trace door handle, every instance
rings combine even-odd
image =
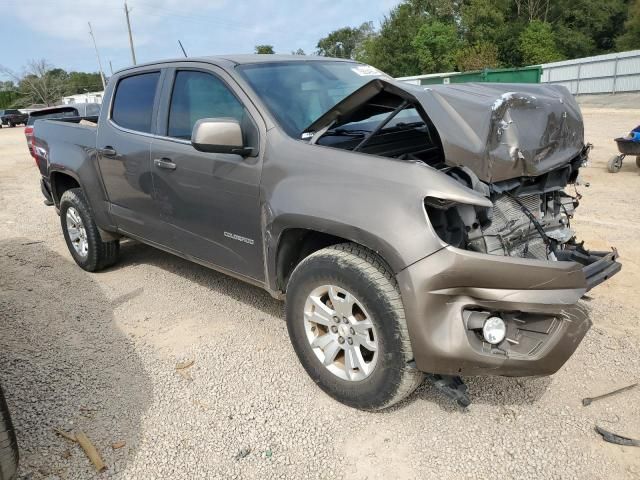
[[[111,147],[109,146],[108,146],[98,150],[98,152],[104,156],[110,157],[114,157],[117,155],[117,151]]]
[[[176,164],[169,159],[167,158],[156,158],[158,159],[154,159],[154,165],[159,168],[171,170],[175,170],[176,168]]]

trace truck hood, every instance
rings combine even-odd
[[[501,84],[473,83],[449,85],[416,86],[388,79],[378,78],[366,84],[334,106],[309,126],[304,132],[315,133],[329,126],[337,126],[369,117],[371,113],[362,108],[368,101],[381,94],[395,95],[420,105],[433,123],[439,135],[447,166],[467,166],[482,180],[490,183],[519,177],[538,176],[569,162],[579,154],[584,146],[583,120],[577,102],[565,87],[554,85],[526,84]]]

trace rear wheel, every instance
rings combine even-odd
[[[7,404],[1,386],[0,388],[0,480],[10,480],[15,478],[17,470],[19,457],[16,437],[9,413]]]
[[[424,375],[411,365],[413,354],[409,340],[402,302],[394,276],[384,262],[372,252],[356,244],[341,244],[318,251],[303,260],[295,269],[288,284],[286,311],[288,330],[294,348],[303,366],[311,377],[324,391],[337,400],[352,407],[370,410],[382,409],[397,403],[411,393],[422,381]]]
[[[106,242],[102,241],[90,208],[82,190],[76,188],[68,190],[62,195],[60,203],[60,220],[65,239],[70,252],[77,264],[85,270],[92,272],[101,270],[114,264],[117,260],[119,249],[119,241],[115,240]]]
[[[607,168],[610,173],[617,173],[621,169],[623,160],[624,157],[621,155],[617,155],[613,157],[608,161]]]

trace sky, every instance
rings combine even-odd
[[[317,41],[331,31],[346,26],[357,26],[366,21],[373,21],[376,27],[398,0],[235,0],[128,0],[137,63],[182,56],[177,40],[181,40],[189,56],[241,53],[252,53],[256,44],[272,44],[277,53],[287,53],[301,48],[308,54],[314,52]],[[0,13],[3,40],[0,44],[0,65],[19,74],[30,60],[45,59],[54,66],[70,71],[98,71],[98,65],[87,22],[91,23],[105,73],[109,75],[111,62],[114,71],[132,64],[125,19],[123,0],[0,0]]]

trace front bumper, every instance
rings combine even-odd
[[[405,308],[408,327],[417,368],[425,372],[455,375],[501,375],[514,376],[545,375],[555,373],[574,352],[591,325],[587,310],[579,301],[586,291],[609,278],[620,270],[617,252],[591,252],[587,255],[576,253],[571,255],[570,261],[546,261],[489,255],[448,247],[406,268],[397,277]],[[507,322],[507,337],[500,345],[492,346],[484,341],[471,324],[470,316],[487,315],[500,315]]]

